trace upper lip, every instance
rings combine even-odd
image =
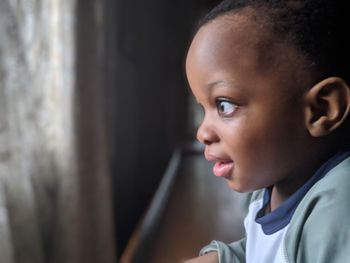
[[[213,162],[218,162],[225,163],[232,162],[232,160],[228,158],[226,158],[220,157],[211,153],[205,151],[204,155],[205,155],[206,160]]]

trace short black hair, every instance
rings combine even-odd
[[[242,9],[248,7],[252,8],[257,11],[257,14],[263,17],[277,37],[284,39],[296,47],[301,53],[319,73],[321,78],[336,76],[343,78],[350,85],[350,71],[349,67],[350,59],[350,39],[347,35],[349,31],[349,25],[348,18],[350,15],[349,2],[342,0],[224,0],[201,19],[199,23],[199,28],[218,17],[233,12],[238,12]]]

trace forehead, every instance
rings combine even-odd
[[[235,75],[244,75],[249,79],[251,75],[260,78],[272,77],[277,76],[282,79],[289,78],[296,80],[301,76],[296,77],[295,74],[299,74],[305,62],[301,56],[293,46],[285,41],[275,36],[263,16],[259,15],[252,9],[246,8],[223,15],[205,24],[197,33],[193,40],[188,53],[186,64],[186,69],[188,73],[200,70],[202,76],[212,77],[218,72],[224,72],[234,71]]]
[[[204,25],[197,33],[192,42],[188,55],[196,58],[199,63],[213,59],[218,60],[223,63],[235,60],[236,64],[241,62],[242,66],[253,63],[257,66],[264,68],[266,62],[272,63],[273,55],[272,48],[276,51],[281,48],[281,41],[277,41],[276,37],[274,37],[266,22],[262,17],[257,15],[255,11],[247,8],[218,17]],[[283,52],[284,56],[287,54]]]

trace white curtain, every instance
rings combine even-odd
[[[102,111],[97,108],[99,97],[89,93],[83,98],[89,102],[89,109],[85,113],[96,117],[91,119],[91,124],[84,124],[80,119],[89,119],[84,113],[88,106],[82,105],[83,89],[94,91],[101,82],[99,70],[92,71],[98,81],[92,83],[86,87],[81,87],[77,72],[84,72],[84,68],[77,61],[78,54],[82,57],[82,52],[76,45],[79,34],[76,29],[80,22],[76,17],[85,12],[78,12],[78,0],[0,0],[0,263],[32,263],[53,262],[62,263],[115,262],[113,222],[111,208],[111,195],[107,162],[103,137],[97,138],[103,131],[103,123],[95,123]],[[96,0],[81,1],[91,9],[103,6],[103,2]],[[96,37],[94,30],[90,28],[84,29],[84,23],[79,30],[90,30],[92,42]],[[85,137],[81,137],[83,128],[93,129]],[[93,17],[82,17],[96,24],[99,20]],[[94,69],[96,61],[91,60],[87,66]],[[99,50],[89,50],[99,56],[103,56]],[[95,147],[90,151],[86,151],[86,147]],[[100,39],[105,36],[100,34]]]

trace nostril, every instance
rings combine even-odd
[[[203,144],[208,145],[212,144],[210,143],[212,142],[208,140],[204,140],[203,143]]]
[[[211,130],[206,128],[205,130],[202,126],[198,129],[197,134],[197,140],[203,144],[208,145],[212,144],[213,142],[217,140],[217,135]]]

